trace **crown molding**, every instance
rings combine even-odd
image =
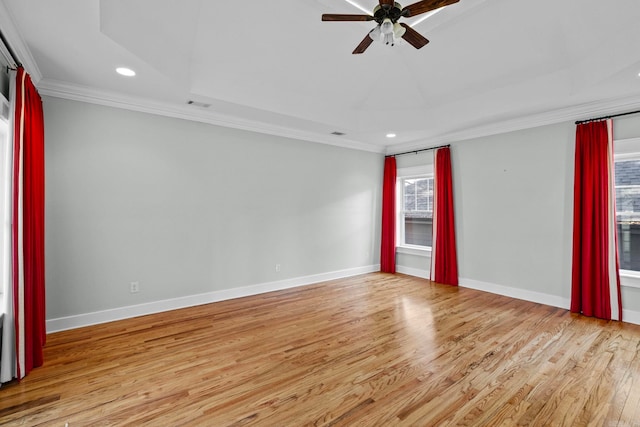
[[[640,109],[640,97],[637,96],[596,101],[529,115],[494,121],[477,126],[432,137],[384,147],[345,138],[308,132],[267,123],[240,118],[209,111],[194,110],[190,107],[155,101],[47,79],[41,79],[37,86],[40,93],[49,96],[158,115],[278,136],[369,152],[391,154],[445,144],[565,122],[571,122],[591,117],[615,114],[631,110]]]
[[[519,117],[492,121],[492,122],[458,131],[447,133],[431,138],[427,138],[391,146],[387,146],[386,154],[391,154],[434,146],[472,139],[549,125],[565,122],[572,122],[589,118],[617,114],[632,110],[640,109],[640,96],[616,98],[585,103],[544,112],[536,113]]]
[[[191,107],[160,102],[91,88],[43,78],[37,86],[40,94],[60,98],[158,115],[254,132],[331,145],[351,149],[376,153],[384,153],[385,147],[378,146],[331,135],[322,135],[262,122],[224,115],[211,111],[195,110]]]
[[[391,154],[445,144],[565,122],[571,122],[597,116],[611,115],[631,110],[640,109],[640,97],[637,96],[596,101],[513,118],[495,120],[491,122],[461,130],[395,145],[379,146],[332,135],[323,135],[282,126],[225,115],[216,112],[194,110],[190,107],[155,101],[47,79],[41,79],[37,85],[39,92],[43,95],[164,116],[272,135],[325,144],[351,149],[376,153]]]
[[[4,1],[0,0],[0,28],[4,37],[12,51],[17,55],[19,60],[24,68],[30,76],[34,84],[38,84],[42,78],[42,74],[39,69],[35,60],[15,24],[9,11],[5,6]]]

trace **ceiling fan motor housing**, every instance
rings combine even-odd
[[[378,24],[382,24],[382,23],[386,18],[390,19],[395,24],[399,18],[402,17],[402,7],[399,3],[395,2],[393,6],[389,5],[385,5],[383,6],[379,5],[374,8],[373,13],[374,19]]]

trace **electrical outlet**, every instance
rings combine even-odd
[[[275,270],[276,272],[280,272],[281,270],[281,264],[276,264],[275,266]]]
[[[139,288],[139,282],[131,282],[130,285],[130,293],[138,293],[140,289]]]

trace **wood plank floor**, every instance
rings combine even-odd
[[[581,317],[560,309],[471,290],[440,285],[408,276],[377,273],[48,335],[44,366],[33,371],[25,380],[0,387],[0,425],[93,426],[114,425],[193,426],[434,426],[439,425],[506,426],[520,425],[541,426],[640,426],[640,326]]]

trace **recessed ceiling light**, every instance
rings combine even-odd
[[[124,76],[131,77],[136,75],[135,71],[134,71],[131,69],[124,67],[118,67],[120,68],[116,68],[116,72]]]
[[[386,137],[389,138],[395,138],[396,136],[396,134],[394,133],[390,133],[386,134]]]

